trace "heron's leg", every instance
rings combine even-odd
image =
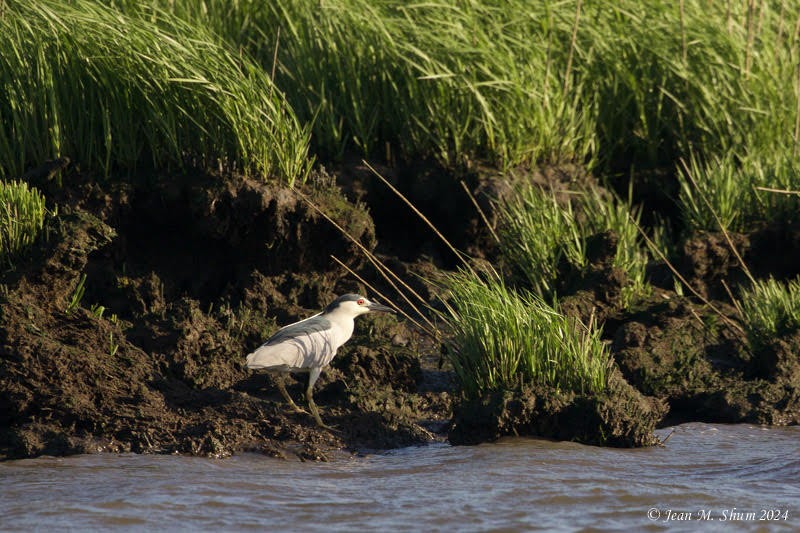
[[[285,387],[284,381],[286,377],[285,375],[277,375],[273,378],[279,391],[286,401],[292,410],[297,413],[303,413],[307,414],[307,412],[295,404]]]
[[[320,417],[319,411],[313,399],[313,387],[321,372],[321,368],[312,368],[309,373],[309,381],[306,393],[307,401],[312,414],[318,426],[327,429],[333,429],[325,424]]]

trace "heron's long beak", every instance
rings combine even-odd
[[[373,311],[380,312],[395,313],[395,311],[391,308],[374,302],[370,302],[368,306],[368,308],[371,312]]]

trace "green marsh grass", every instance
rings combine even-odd
[[[48,213],[43,195],[36,188],[29,188],[27,184],[14,181],[0,181],[0,264],[5,265],[10,264],[14,257],[34,243],[42,230]]]
[[[437,0],[418,4],[389,0],[324,0],[320,2],[289,0],[284,2],[164,0],[155,4],[186,19],[207,21],[223,39],[255,56],[266,72],[276,71],[276,83],[284,92],[303,123],[313,123],[313,148],[323,159],[335,158],[353,150],[367,156],[432,157],[451,165],[479,157],[502,166],[541,161],[582,160],[591,157],[594,127],[591,108],[581,104],[581,80],[563,83],[575,8],[514,0],[505,3]],[[110,2],[128,12],[142,12],[141,4],[128,0]]]
[[[526,187],[501,203],[499,207],[500,219],[499,229],[500,245],[503,254],[519,276],[526,280],[532,290],[541,297],[551,297],[555,295],[555,282],[558,275],[558,267],[563,257],[569,264],[581,269],[587,266],[587,256],[584,236],[578,225],[571,201],[561,206],[554,194],[535,187]]]
[[[462,271],[451,276],[446,282],[450,295],[445,314],[453,333],[450,357],[464,394],[469,398],[479,397],[482,393],[495,390],[513,390],[523,384],[533,384],[551,386],[563,391],[580,393],[599,392],[606,388],[611,361],[607,348],[600,338],[601,332],[590,323],[588,327],[559,313],[539,298],[529,293],[521,294],[509,287],[493,273],[482,277],[470,272]]]
[[[679,169],[680,192],[679,203],[684,221],[688,228],[719,232],[721,223],[726,231],[746,231],[759,222],[781,221],[786,222],[797,221],[800,214],[800,195],[793,191],[800,191],[800,160],[786,153],[779,153],[768,156],[749,157],[742,160],[734,154],[714,158],[703,164],[696,157],[692,157],[686,167]],[[781,192],[765,190],[774,189]]]
[[[697,151],[707,158],[743,149],[758,153],[800,148],[797,18],[800,8],[796,2],[710,2],[706,0],[619,2],[433,1],[414,4],[392,0],[339,0],[268,2],[253,0],[155,0],[153,4],[193,23],[206,25],[222,39],[255,58],[266,72],[276,71],[276,84],[285,92],[302,123],[313,123],[315,150],[325,159],[353,149],[367,155],[401,154],[409,159],[430,154],[447,162],[484,158],[503,165],[548,163],[565,160],[663,166]],[[132,0],[109,0],[127,12],[144,11],[150,19],[162,16]]]
[[[81,276],[78,280],[75,288],[65,309],[65,313],[69,314],[79,307],[85,293],[85,283],[87,278],[86,274],[81,274]]]
[[[594,189],[571,193],[580,207],[573,207],[573,201],[560,202],[553,193],[531,186],[518,191],[499,205],[500,221],[500,249],[514,270],[538,296],[549,298],[557,297],[555,283],[559,273],[559,266],[564,260],[575,269],[582,270],[588,266],[587,251],[587,239],[597,233],[613,231],[618,238],[613,264],[627,273],[630,282],[623,292],[626,306],[647,292],[645,271],[649,256],[646,252],[637,228],[640,212],[615,197],[604,197]]]
[[[599,3],[594,7],[599,11],[578,35],[579,58],[576,63],[597,109],[598,145],[602,150],[602,157],[654,165],[670,165],[679,157],[688,158],[691,153],[699,152],[708,158],[746,149],[753,152],[791,149],[797,140],[792,137],[797,115],[797,85],[798,37],[796,28],[800,7],[796,2],[727,2],[650,0],[638,3]]]
[[[160,13],[159,25],[124,15],[117,10],[89,0],[31,2],[7,0],[0,11],[0,161],[0,175],[18,176],[29,166],[60,156],[68,156],[83,168],[109,174],[113,168],[134,170],[140,167],[179,168],[189,159],[213,168],[221,165],[291,182],[306,176],[308,131],[299,124],[279,91],[274,89],[268,74],[250,60],[239,56],[201,26],[191,25],[167,13]]]
[[[800,329],[800,277],[785,283],[770,279],[756,281],[752,286],[742,291],[740,296],[739,303],[746,331],[752,347],[756,349],[773,339]]]

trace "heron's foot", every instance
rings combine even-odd
[[[312,408],[312,413],[311,413],[317,425],[318,426],[325,429],[334,429],[324,423],[321,418],[319,414],[319,412],[315,404]]]
[[[318,413],[315,413],[314,416],[317,426],[323,429],[334,432],[339,431],[339,430],[338,426],[325,424],[319,416]]]
[[[324,423],[317,422],[317,426],[323,429],[333,432],[338,432],[339,430],[338,426],[332,425],[328,425]]]
[[[303,414],[307,415],[310,414],[309,412],[295,404],[293,405],[289,405],[290,411],[295,414]]]

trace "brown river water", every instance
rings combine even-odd
[[[243,454],[225,459],[147,455],[89,455],[61,458],[46,457],[0,463],[0,531],[90,530],[181,531],[434,531],[627,530],[682,531],[709,530],[800,531],[800,427],[780,428],[692,423],[658,431],[662,438],[674,431],[664,447],[641,449],[606,449],[570,443],[518,438],[472,447],[455,447],[439,444],[357,456],[341,454],[331,463],[304,463],[274,459],[256,454]]]

